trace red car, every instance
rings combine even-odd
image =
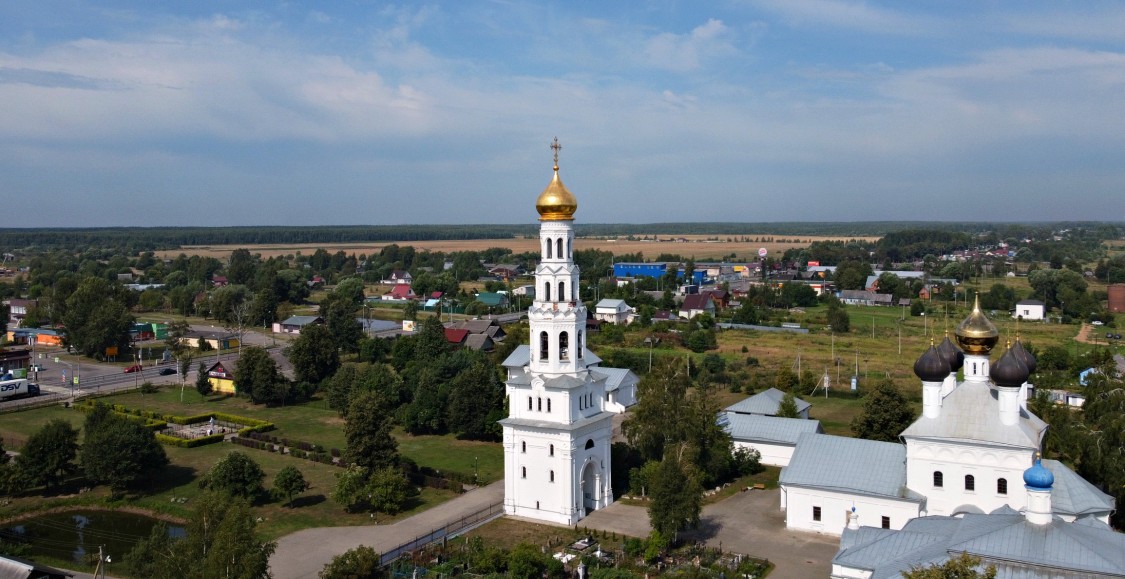
[[[125,368],[124,373],[132,373],[139,372],[143,370],[143,365],[136,364]]]

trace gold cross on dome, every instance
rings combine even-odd
[[[554,163],[557,171],[558,160],[558,156],[559,152],[562,148],[558,141],[556,136],[550,146],[550,148],[554,150]]]

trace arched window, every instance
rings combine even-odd
[[[943,488],[943,475],[942,471],[934,471],[933,476],[933,486],[937,488]]]
[[[555,445],[551,444],[549,446],[549,456],[554,456],[554,446]]]
[[[559,356],[561,360],[569,360],[569,337],[568,332],[560,332],[559,339]]]
[[[966,491],[975,491],[975,479],[973,475],[965,475],[964,480],[964,487]]]
[[[526,467],[521,467],[521,477],[525,479],[526,479]]]
[[[533,410],[533,400],[531,396],[529,396],[528,399],[528,409],[529,411]]]
[[[1008,487],[1007,480],[1004,478],[999,478],[997,481],[997,493],[1001,495],[1006,495]]]
[[[548,239],[546,245],[546,258],[548,259],[552,259],[552,249],[553,249],[551,240]]]
[[[566,243],[567,254],[567,259],[572,259],[571,241],[568,237]]]
[[[551,302],[551,285],[549,281],[544,283],[544,301]]]
[[[556,241],[557,254],[559,259],[564,259],[563,248],[563,243],[562,238],[558,238]]]
[[[540,352],[539,357],[541,361],[545,361],[548,357],[549,341],[548,333],[546,331],[542,331],[540,335]]]
[[[526,453],[527,448],[526,441],[522,441],[521,444],[521,452]]]
[[[565,282],[560,281],[558,284],[558,292],[559,300],[566,300],[567,296],[565,290]]]
[[[537,410],[541,412],[542,412],[542,399],[541,397],[537,399]]]
[[[594,443],[592,439],[588,439],[587,443],[585,445],[585,449],[591,449],[595,447]]]
[[[576,346],[577,355],[579,359],[583,358],[584,347],[583,344],[583,332],[579,330]]]
[[[555,474],[553,470],[550,470],[549,475],[549,482],[553,482],[552,483],[555,481]]]

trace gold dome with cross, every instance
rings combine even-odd
[[[572,220],[577,208],[577,199],[565,186],[559,177],[558,154],[562,147],[556,137],[550,146],[554,151],[554,175],[552,181],[538,197],[536,203],[536,208],[540,216],[540,221],[557,221]]]

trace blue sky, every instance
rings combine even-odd
[[[440,3],[199,1],[46,1],[0,3],[0,194],[4,227],[71,226],[403,224],[416,223],[533,223],[535,199],[551,178],[551,138],[561,141],[561,176],[580,203],[577,219],[585,222],[955,220],[1125,220],[1125,4],[1118,2],[858,2],[847,0],[791,0],[604,2],[449,1]]]

